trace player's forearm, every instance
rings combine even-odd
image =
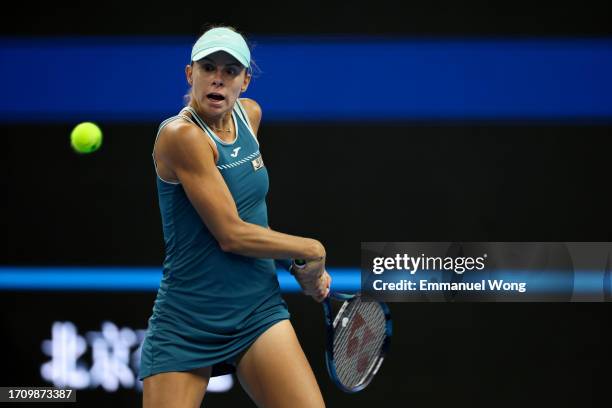
[[[322,244],[316,240],[282,233],[250,223],[242,222],[233,226],[224,238],[218,242],[224,251],[246,256],[261,258],[270,258],[279,259],[283,258],[318,259],[325,256],[325,250]]]

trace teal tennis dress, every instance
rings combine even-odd
[[[207,228],[189,200],[181,184],[163,180],[157,175],[157,184],[166,255],[163,265],[163,275],[142,347],[139,379],[163,372],[189,370],[212,365],[212,377],[235,372],[235,359],[268,328],[279,321],[290,317],[286,303],[281,297],[274,260],[247,257],[222,251],[217,241]],[[259,146],[243,108],[238,100],[232,113],[237,138],[231,143],[224,142],[206,125],[191,107],[184,108],[179,114],[161,123],[158,133],[167,124],[175,120],[187,120],[199,126],[216,145],[219,155],[217,166],[231,192],[242,220],[264,227],[268,226],[265,200],[268,189],[268,175],[259,151]]]

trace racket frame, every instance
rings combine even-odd
[[[326,329],[326,346],[325,350],[326,362],[326,366],[329,376],[336,386],[346,393],[355,393],[360,391],[367,387],[379,369],[390,346],[392,331],[392,321],[389,307],[383,302],[376,302],[380,305],[385,317],[385,338],[383,342],[379,356],[373,363],[373,368],[370,368],[355,388],[348,388],[340,381],[336,371],[334,360],[334,330],[337,325],[344,311],[351,300],[362,295],[358,294],[348,294],[337,292],[332,292],[323,301],[323,305]],[[335,300],[344,302],[333,321],[332,320],[332,310],[330,298]]]

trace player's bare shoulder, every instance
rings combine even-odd
[[[166,125],[160,133],[155,149],[155,158],[170,163],[177,161],[189,161],[194,153],[198,152],[203,147],[208,146],[204,150],[212,149],[214,161],[216,162],[218,157],[218,153],[215,145],[204,132],[204,131],[194,124],[185,120],[174,120]]]
[[[257,135],[259,126],[261,122],[262,114],[262,110],[259,104],[255,100],[248,98],[240,98],[240,102],[245,109],[254,132],[256,137]]]

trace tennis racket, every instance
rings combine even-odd
[[[326,331],[326,349],[325,354],[327,371],[333,382],[343,391],[349,393],[355,393],[364,389],[372,380],[380,368],[385,356],[389,349],[392,332],[392,321],[389,308],[385,303],[374,301],[363,301],[360,293],[352,294],[346,294],[332,291],[322,303],[324,312]],[[291,265],[288,261],[279,261],[281,265],[289,269]],[[340,303],[338,311],[333,318],[333,306]],[[296,265],[302,265],[306,262],[295,260]]]

